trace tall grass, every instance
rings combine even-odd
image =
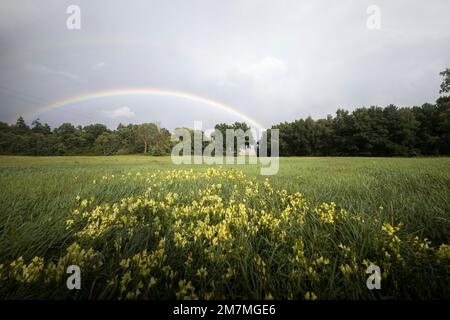
[[[54,157],[48,158],[0,157],[0,266],[1,298],[238,298],[303,298],[316,296],[320,299],[339,298],[443,298],[449,294],[448,249],[450,225],[450,158],[397,159],[393,158],[287,158],[281,160],[279,174],[272,177],[260,177],[258,166],[224,167],[213,174],[206,166],[175,167],[168,158],[155,158],[140,156],[114,157]],[[83,289],[75,293],[65,288],[65,275],[57,268],[70,262],[74,260],[87,265],[83,277]],[[371,291],[366,288],[366,266],[369,262],[379,264],[385,274],[380,291]],[[111,208],[124,202],[128,204],[113,215]],[[233,206],[237,204],[245,204],[246,216]],[[102,219],[110,215],[112,220],[101,227]],[[92,236],[87,230],[98,232],[104,228],[104,232]],[[78,259],[67,252],[68,248],[77,253]],[[85,216],[77,215],[74,210],[88,212]],[[235,218],[227,219],[227,207]],[[167,195],[177,194],[177,199],[166,199]],[[97,220],[93,218],[98,210],[102,213]],[[193,200],[204,204],[198,207],[192,204]],[[289,214],[281,215],[289,207]],[[155,205],[144,201],[155,200]],[[186,172],[177,169],[194,169]],[[127,281],[127,271],[132,277]],[[86,252],[93,250],[93,257]]]

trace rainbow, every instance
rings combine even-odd
[[[155,88],[117,88],[119,89],[114,89],[92,92],[59,100],[41,107],[33,111],[32,114],[40,113],[49,110],[81,102],[108,97],[133,95],[142,96],[152,95],[167,96],[185,99],[207,105],[224,111],[234,115],[249,123],[251,125],[262,131],[265,130],[263,125],[256,120],[241,112],[237,109],[224,103],[205,97],[186,92],[178,91],[169,89]]]

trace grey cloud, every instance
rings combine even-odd
[[[450,64],[450,22],[448,15],[450,4],[447,0],[415,1],[400,0],[396,1],[380,0],[376,3],[381,9],[381,30],[366,29],[367,8],[373,1],[307,1],[285,0],[258,1],[254,0],[210,1],[205,0],[135,1],[17,1],[3,0],[0,6],[0,120],[12,121],[20,114],[28,114],[40,105],[56,100],[105,89],[133,87],[158,87],[194,93],[221,101],[238,109],[266,125],[307,116],[323,117],[341,107],[351,109],[364,105],[419,105],[437,98],[440,79],[438,73]],[[170,98],[148,98],[122,97],[116,99],[98,100],[67,107],[78,115],[55,110],[40,114],[33,114],[56,125],[62,121],[101,121],[113,126],[119,122],[159,120],[168,126],[190,125],[187,121],[197,119],[212,124],[216,121],[240,120],[216,110],[205,111],[205,107]],[[79,5],[82,12],[81,31],[70,31],[65,28],[66,8],[71,4]],[[123,104],[135,113],[134,118],[112,118],[102,111],[106,109],[111,113]],[[94,115],[84,118],[80,115],[89,111]]]

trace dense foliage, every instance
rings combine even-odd
[[[32,127],[28,126],[21,116],[13,126],[0,122],[0,154],[36,155],[66,155],[99,154],[105,155],[147,153],[153,155],[161,155],[169,153],[171,149],[170,132],[152,123],[147,123],[139,125],[133,124],[126,125],[119,124],[116,130],[109,130],[104,124],[95,124],[84,126],[75,126],[69,123],[64,123],[53,130],[46,124],[42,124],[38,119],[32,122]]]
[[[426,155],[450,155],[450,97],[440,97],[435,104],[425,104],[421,107],[401,108],[391,105],[384,108],[379,107],[359,108],[351,112],[339,109],[334,117],[329,116],[325,119],[314,120],[310,118],[281,123],[272,127],[279,130],[280,155],[287,156],[328,156],[332,155],[359,156],[403,156]]]

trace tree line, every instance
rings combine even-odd
[[[399,107],[392,105],[383,108],[377,106],[358,108],[350,112],[339,108],[334,116],[329,115],[325,118],[315,120],[310,117],[289,122],[284,122],[270,127],[279,130],[279,156],[405,156],[428,155],[450,155],[450,96],[441,96],[434,104],[426,103],[419,107]],[[62,155],[94,155],[133,154],[142,153],[152,155],[168,155],[176,142],[172,141],[170,131],[154,123],[120,125],[113,131],[103,124],[93,124],[85,126],[75,126],[69,123],[64,123],[52,130],[48,124],[43,124],[36,118],[29,127],[21,116],[12,126],[0,121],[0,154],[34,155],[39,156]],[[215,130],[225,135],[227,129],[248,131],[250,127],[244,122],[236,122],[232,124],[220,123],[215,126]],[[448,93],[450,89],[450,68],[440,73],[444,78],[441,87],[440,93]],[[235,140],[234,154],[238,154],[239,148],[255,144],[254,137],[250,135],[243,146],[238,147]],[[202,150],[214,137],[205,137],[204,132],[200,132],[202,138]],[[194,138],[195,130],[189,129],[192,138],[191,150],[194,151]],[[270,129],[262,137],[270,137]],[[223,151],[228,151],[224,139]],[[256,143],[257,152],[260,141]],[[268,146],[270,156],[270,142]]]
[[[63,155],[111,155],[136,154],[140,153],[157,156],[170,154],[173,146],[181,140],[172,139],[172,134],[169,130],[162,128],[156,123],[131,124],[125,125],[121,124],[114,130],[108,129],[106,125],[97,123],[85,126],[75,126],[69,123],[64,123],[52,130],[48,124],[43,124],[37,119],[32,122],[30,127],[23,118],[19,117],[15,124],[11,125],[0,121],[0,154],[8,154],[42,156]],[[213,138],[207,137],[203,131],[186,128],[179,128],[188,130],[190,135],[191,147],[191,154],[194,154],[195,142],[194,135],[200,135],[202,145],[199,149],[203,151]],[[225,136],[227,129],[247,131],[251,129],[245,122],[236,122],[232,124],[220,123],[215,126],[215,130]],[[239,147],[235,137],[234,152],[235,156],[243,145]],[[252,135],[245,143],[247,147],[255,142]],[[223,145],[224,155],[229,147],[224,140]]]
[[[0,154],[34,155],[44,156],[57,155],[103,155],[124,154],[147,153],[151,155],[164,155],[170,153],[172,145],[170,132],[154,123],[134,124],[125,125],[119,124],[116,130],[109,130],[105,124],[93,124],[82,127],[68,123],[64,123],[52,130],[49,125],[40,123],[39,119],[32,122],[31,126],[27,125],[22,117],[19,117],[15,125],[0,122]]]
[[[437,100],[436,104],[425,104],[420,107],[405,108],[399,108],[394,105],[383,107],[358,108],[351,112],[339,109],[334,117],[330,116],[324,119],[315,120],[309,117],[291,122],[284,122],[271,127],[279,130],[279,154],[285,156],[405,156],[428,155],[450,155],[450,97],[442,97]]]

